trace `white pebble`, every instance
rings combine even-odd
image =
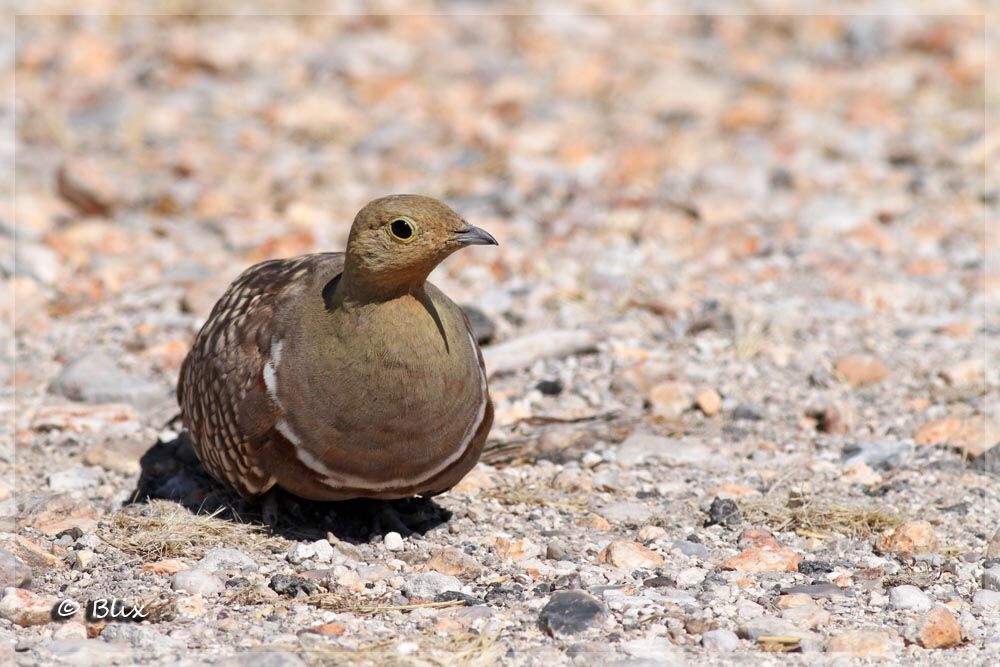
[[[387,549],[394,552],[401,551],[404,549],[404,541],[401,535],[397,532],[390,532],[384,535],[384,544]]]

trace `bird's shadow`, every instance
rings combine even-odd
[[[452,516],[451,512],[429,498],[418,497],[389,501],[362,499],[342,501],[316,501],[300,498],[276,487],[260,498],[252,499],[242,498],[212,478],[200,464],[186,431],[172,441],[155,443],[140,459],[141,471],[135,491],[129,496],[131,505],[157,499],[172,500],[199,514],[213,514],[220,518],[237,522],[265,525],[275,534],[292,540],[312,540],[321,539],[332,533],[337,539],[356,543],[369,541],[391,531],[424,533],[447,522]]]

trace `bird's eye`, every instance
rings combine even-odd
[[[409,242],[415,237],[416,229],[413,222],[404,218],[398,218],[390,222],[388,226],[391,235],[397,240],[403,242]]]

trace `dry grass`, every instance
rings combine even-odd
[[[532,488],[517,488],[512,485],[483,490],[481,497],[496,500],[505,506],[522,504],[532,506],[545,506],[575,511],[584,510],[587,506],[586,498],[580,496],[566,496],[548,489],[544,490]]]
[[[148,561],[174,557],[201,557],[210,549],[222,546],[244,549],[282,549],[287,544],[284,540],[267,535],[263,527],[218,518],[218,511],[210,515],[194,514],[177,503],[161,500],[154,500],[145,505],[133,505],[112,514],[99,533],[100,537],[110,545]]]
[[[766,500],[741,502],[741,511],[747,521],[766,525],[776,531],[794,531],[805,536],[826,537],[835,534],[861,539],[867,538],[899,525],[904,521],[903,517],[883,509],[826,504],[810,501],[791,506]]]

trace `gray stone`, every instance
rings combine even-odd
[[[548,634],[555,636],[575,634],[597,626],[602,623],[606,613],[606,609],[600,601],[585,592],[584,591],[560,591],[553,593],[546,605],[540,612],[539,621],[541,626]]]
[[[196,568],[211,572],[224,571],[222,572],[238,571],[243,574],[258,571],[258,565],[252,558],[235,548],[220,547],[210,550],[198,563]]]
[[[915,446],[910,442],[888,439],[882,439],[859,442],[845,447],[843,451],[843,465],[847,467],[863,462],[873,468],[885,469],[902,466],[912,454]]]
[[[637,526],[648,523],[655,516],[656,512],[648,506],[641,503],[625,501],[621,501],[608,504],[598,510],[598,514],[613,524]]]
[[[316,551],[314,545],[311,543],[297,543],[290,548],[288,554],[288,561],[294,564],[298,564],[316,557]]]
[[[664,637],[648,637],[622,642],[621,649],[628,655],[641,659],[656,661],[652,664],[676,664],[676,660],[681,657],[680,652],[670,640]]]
[[[4,549],[0,549],[0,589],[8,587],[15,587],[20,588],[25,587],[30,583],[31,577],[31,569],[14,554]]]
[[[889,590],[889,598],[890,606],[895,609],[919,612],[929,611],[934,605],[933,600],[917,587],[910,585],[903,585],[894,587]]]
[[[822,598],[832,599],[832,598],[845,596],[844,590],[832,583],[820,583],[818,584],[805,584],[792,586],[782,590],[783,594],[803,593],[815,599]]]
[[[403,589],[404,594],[411,599],[420,599],[431,600],[438,595],[447,591],[460,591],[462,587],[461,581],[455,577],[434,572],[427,572],[411,575],[406,579]]]
[[[137,648],[180,648],[183,644],[146,625],[124,623],[108,623],[100,635],[102,641],[120,644],[128,644]]]
[[[736,634],[741,638],[756,641],[762,636],[788,636],[800,638],[809,637],[811,633],[803,631],[788,621],[768,616],[763,616],[748,621],[739,626]]]
[[[676,549],[685,555],[706,559],[709,557],[709,550],[703,545],[698,543],[685,540],[676,540],[671,544],[671,548]]]
[[[54,492],[65,492],[80,491],[93,488],[99,485],[101,478],[101,473],[97,468],[83,467],[77,467],[50,473],[47,478],[49,486]]]
[[[979,611],[1000,611],[1000,592],[989,590],[981,590],[976,592],[973,598],[973,608]]]
[[[670,465],[685,465],[703,462],[711,456],[711,450],[699,440],[692,438],[670,438],[644,433],[632,433],[619,447],[615,453],[618,462],[627,467],[633,466],[648,460],[656,460],[664,462]]]
[[[100,353],[89,353],[67,364],[50,386],[50,391],[64,396],[73,400],[91,403],[130,403],[141,408],[152,407],[168,397],[165,388],[121,369],[111,357]]]
[[[224,591],[224,584],[216,575],[209,571],[195,568],[191,570],[186,570],[175,573],[172,580],[172,590],[205,595],[216,595]]]
[[[986,554],[986,558],[1000,558],[1000,528],[998,528],[992,537],[987,547]]]
[[[119,645],[113,646],[97,639],[78,639],[76,640],[58,640],[50,642],[47,647],[48,650],[58,663],[85,666],[110,664],[129,661],[131,649]]]
[[[996,564],[986,569],[982,576],[982,587],[987,590],[996,591],[1000,591],[1000,564]]]
[[[331,544],[325,539],[314,541],[312,544],[316,560],[322,563],[329,563],[334,559],[335,552]]]
[[[738,636],[730,630],[726,629],[716,629],[705,632],[702,636],[702,646],[706,648],[720,652],[732,652],[738,648],[740,641]]]

